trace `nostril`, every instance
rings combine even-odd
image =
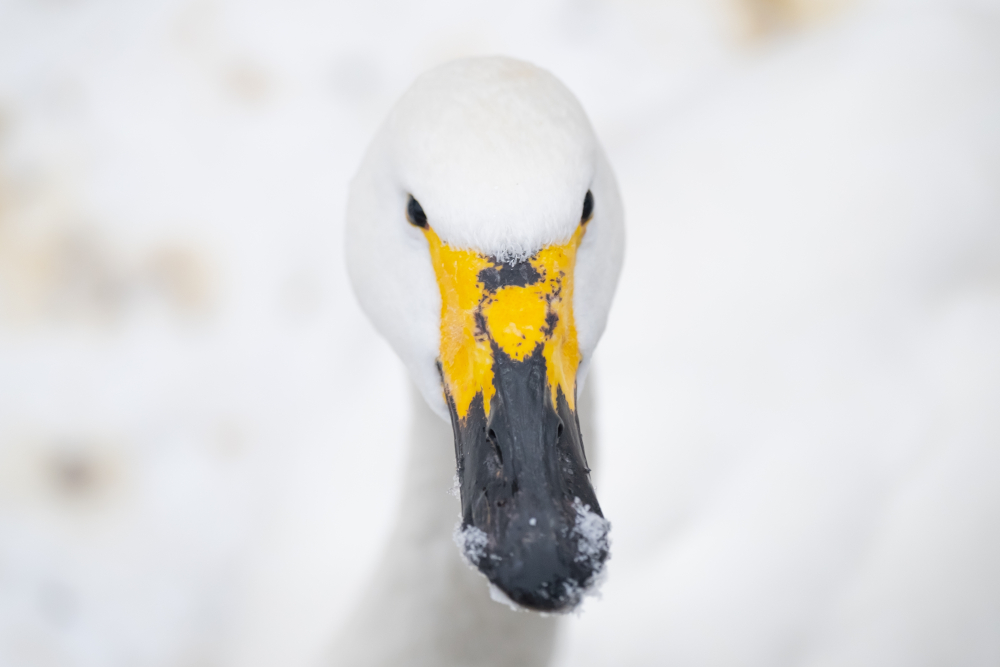
[[[501,465],[503,464],[503,456],[494,430],[489,428],[488,435],[488,439],[492,444],[496,455],[498,460]]]
[[[563,423],[560,419],[557,430],[557,437],[561,438],[564,428]]]

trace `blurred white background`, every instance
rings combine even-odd
[[[556,662],[568,665],[998,665],[1000,653],[1000,5],[986,1],[768,0],[565,0],[496,3],[173,0],[0,0],[0,666],[291,667],[316,665],[355,601],[391,526],[406,443],[408,384],[400,364],[363,318],[348,288],[342,257],[343,212],[350,178],[383,115],[418,73],[455,57],[499,53],[525,58],[554,72],[580,97],[619,174],[630,238],[618,300],[595,364],[600,440],[598,493],[614,528],[614,550],[604,594],[563,627]]]

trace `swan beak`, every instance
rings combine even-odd
[[[462,524],[455,536],[467,559],[512,601],[526,608],[547,612],[571,610],[599,575],[608,556],[608,529],[592,486],[575,408],[577,371],[580,361],[572,310],[573,274],[576,251],[585,229],[582,225],[567,244],[547,246],[525,261],[513,264],[443,244],[430,228],[425,229],[442,297],[440,368],[453,426],[462,508]]]

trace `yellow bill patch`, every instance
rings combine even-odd
[[[491,399],[495,395],[492,342],[514,361],[522,361],[542,345],[553,406],[556,402],[557,389],[561,389],[571,409],[575,409],[575,377],[580,358],[572,309],[574,268],[577,249],[585,231],[582,224],[566,244],[547,246],[527,260],[536,274],[535,279],[523,285],[509,284],[491,290],[483,279],[483,269],[500,269],[503,265],[473,251],[455,249],[442,242],[430,227],[424,228],[442,298],[440,359],[445,386],[460,419],[465,417],[475,396],[482,392],[485,415],[489,416]]]

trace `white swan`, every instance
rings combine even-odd
[[[484,665],[545,665],[551,650],[554,619],[514,613],[489,599],[485,582],[466,567],[451,540],[458,505],[445,493],[458,460],[464,556],[489,578],[497,592],[521,605],[548,612],[572,608],[601,571],[607,554],[606,525],[590,483],[574,402],[606,320],[623,256],[622,210],[613,175],[579,102],[552,75],[529,64],[504,58],[483,58],[454,62],[423,75],[399,101],[374,140],[353,183],[348,210],[347,253],[352,282],[365,311],[401,357],[433,415],[419,405],[399,526],[361,608],[341,638],[337,652],[339,664]]]

